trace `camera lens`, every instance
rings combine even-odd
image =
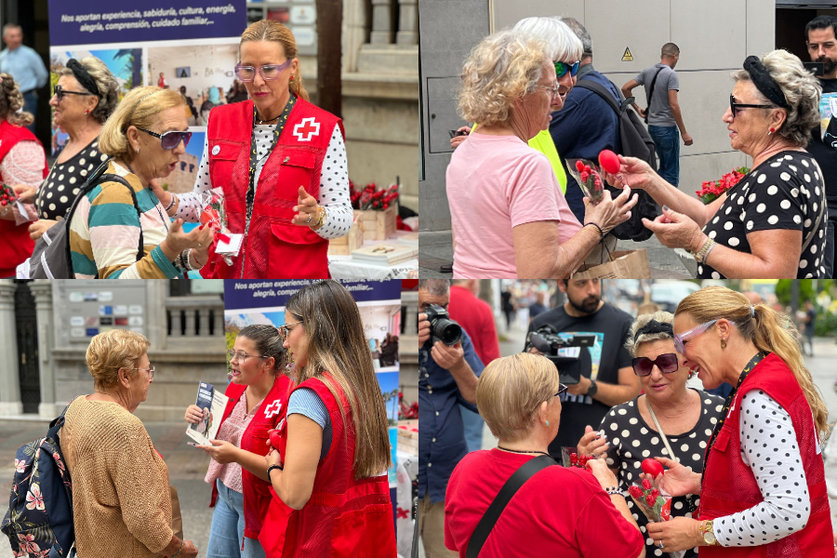
[[[450,320],[440,319],[435,325],[433,333],[437,337],[444,343],[450,346],[454,345],[460,341],[462,336],[462,329],[457,323]]]

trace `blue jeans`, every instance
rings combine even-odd
[[[648,125],[648,129],[649,133],[655,144],[658,158],[659,158],[659,168],[658,173],[661,177],[674,186],[678,186],[679,182],[679,159],[680,147],[679,143],[680,139],[677,126],[664,127]]]
[[[461,405],[459,407],[463,422],[466,444],[469,452],[480,450],[482,449],[482,442],[484,421],[479,414],[473,412]]]
[[[243,558],[264,558],[265,554],[258,540],[244,537],[245,522],[243,504],[243,495],[225,486],[220,480],[216,480],[216,486],[218,490],[218,496],[212,518],[206,558],[229,558],[241,556]],[[244,538],[244,551],[241,550],[241,542]]]

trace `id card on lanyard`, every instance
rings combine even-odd
[[[256,172],[259,161],[257,154],[256,140],[255,133],[257,122],[257,112],[254,104],[252,129],[250,143],[250,153],[248,177],[248,188],[246,194],[246,215],[244,237],[246,237],[248,233],[254,205],[256,186],[255,180]],[[273,131],[273,139],[265,157],[266,160],[273,151],[284,128],[297,97],[291,93],[288,101],[283,111],[279,117],[276,125]],[[242,246],[241,263],[241,278],[244,278],[246,251]]]

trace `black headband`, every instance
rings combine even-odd
[[[673,328],[671,323],[659,322],[652,319],[636,331],[634,337],[635,344],[640,335],[662,333],[666,333],[673,337]]]
[[[82,87],[83,87],[91,93],[100,98],[101,98],[100,92],[95,80],[83,66],[74,58],[70,58],[66,64],[66,67],[70,69],[75,77]]]
[[[779,85],[771,76],[769,72],[757,56],[748,56],[743,63],[744,68],[759,91],[769,100],[774,104],[783,108],[789,108],[789,105]]]

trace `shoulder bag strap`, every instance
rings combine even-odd
[[[491,531],[508,503],[521,486],[539,471],[551,465],[557,465],[556,461],[550,456],[542,455],[526,462],[508,479],[499,492],[478,524],[470,538],[465,558],[477,558]]]
[[[658,432],[663,441],[665,446],[669,453],[669,457],[674,461],[679,462],[679,460],[674,453],[664,432],[654,412],[652,407],[649,402],[646,394],[646,404],[653,421]]]
[[[108,182],[118,182],[125,186],[129,191],[131,195],[134,207],[137,212],[138,218],[141,222],[142,216],[142,212],[138,204],[136,193],[130,183],[122,177],[115,174],[108,173],[100,176],[97,183]],[[137,261],[141,260],[144,255],[144,244],[142,226],[140,223],[140,231],[138,243],[138,250],[136,260]]]
[[[665,68],[659,68],[655,74],[655,75],[652,81],[650,89],[648,95],[648,106],[647,110],[650,110],[651,102],[651,100],[653,96],[655,85],[660,72]]]
[[[600,84],[592,80],[578,80],[575,86],[592,91],[607,102],[618,115],[621,113],[619,105],[608,90]],[[633,102],[633,96],[629,99]]]

